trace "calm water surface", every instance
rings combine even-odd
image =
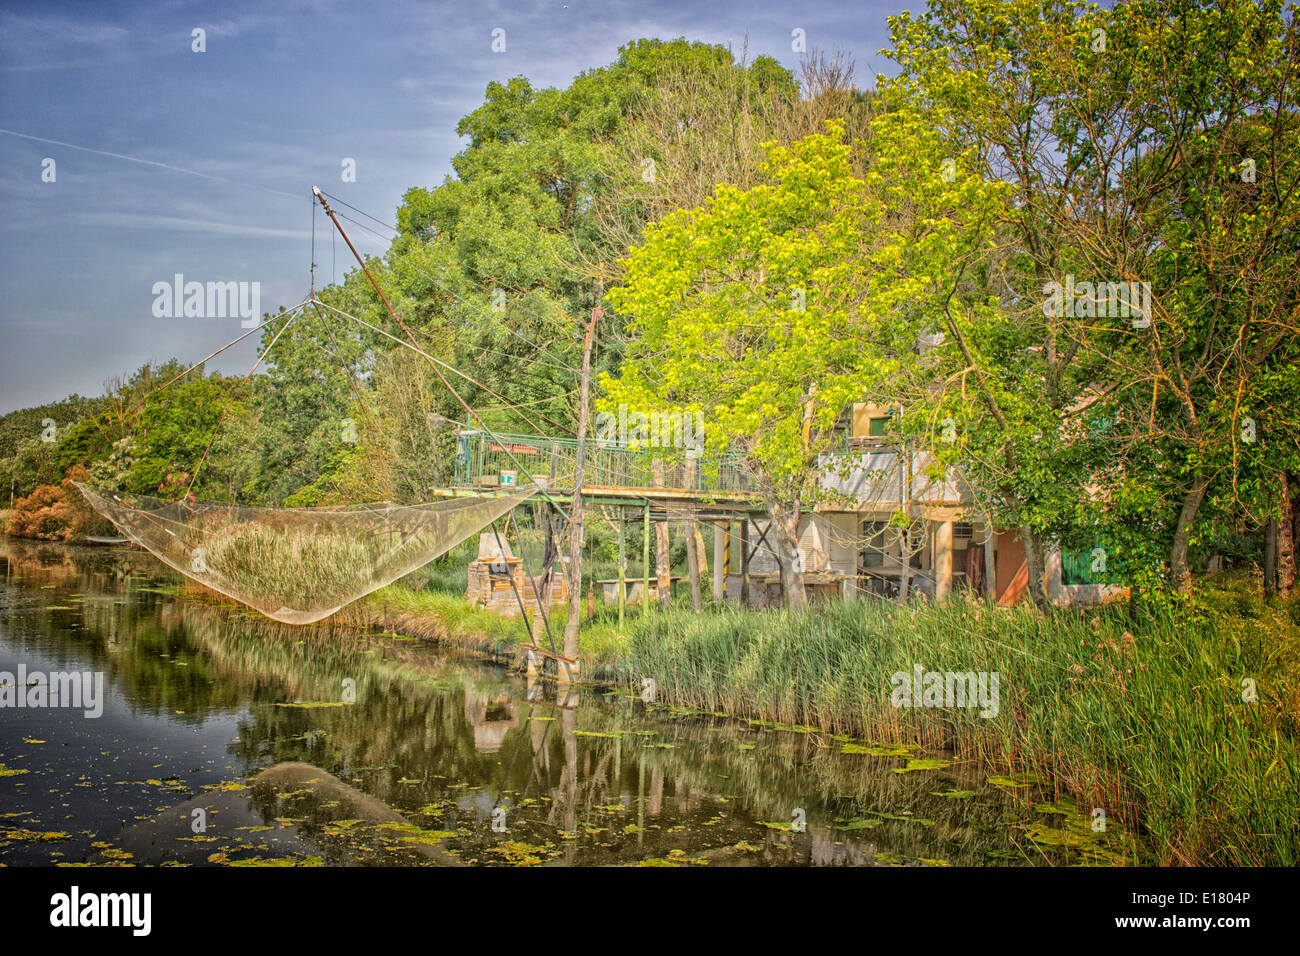
[[[987,772],[961,764],[904,772],[909,754],[872,754],[871,742],[646,704],[628,690],[589,691],[569,702],[496,668],[406,638],[321,625],[296,628],[177,593],[177,576],[138,550],[37,545],[0,539],[0,673],[90,671],[104,674],[103,714],[96,719],[70,708],[0,708],[0,864],[587,865],[984,865],[1115,862],[1123,835],[1088,836],[1086,821],[1032,780],[989,782]]]

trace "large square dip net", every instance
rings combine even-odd
[[[307,624],[323,619],[340,608],[410,573],[489,525],[534,493],[532,487],[497,496],[457,497],[435,503],[407,506],[386,503],[315,508],[257,508],[209,502],[170,501],[76,484],[88,502],[134,542],[177,571],[272,618],[288,624]]]

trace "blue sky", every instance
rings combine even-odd
[[[187,281],[259,281],[264,310],[300,302],[309,288],[312,183],[389,222],[407,188],[440,184],[463,143],[455,133],[456,121],[481,103],[487,83],[523,74],[538,86],[565,86],[580,71],[612,62],[620,45],[633,39],[686,37],[773,56],[792,69],[791,30],[804,29],[809,48],[842,49],[856,59],[858,84],[871,85],[887,35],[886,17],[905,8],[897,2],[651,2],[440,3],[279,0],[272,4],[6,2],[0,13],[0,198],[0,413],[59,399],[70,392],[99,395],[107,378],[128,373],[149,359],[197,360],[241,333],[239,318],[155,318],[153,284],[183,273]],[[255,357],[253,335],[214,366],[243,374]],[[318,217],[316,258],[324,284],[331,274],[329,235]],[[382,253],[385,243],[359,230],[349,230],[363,253]],[[345,157],[356,161],[356,183],[340,179]],[[192,51],[194,28],[205,30],[206,52]],[[505,30],[505,53],[492,52],[492,33]],[[41,181],[45,159],[54,159],[55,182]],[[340,243],[336,276],[348,264]]]

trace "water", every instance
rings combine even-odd
[[[298,628],[275,624],[255,614],[181,595],[176,576],[139,551],[6,542],[0,546],[0,672],[102,671],[105,700],[97,719],[71,707],[0,708],[0,864],[589,865],[1027,864],[1114,861],[1115,835],[1100,844],[1071,806],[1041,807],[1052,798],[1036,781],[989,783],[987,772],[965,764],[899,773],[910,757],[867,754],[870,743],[644,703],[629,690],[588,691],[565,701],[498,668],[405,638],[321,625]]]

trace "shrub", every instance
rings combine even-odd
[[[72,482],[89,480],[89,475],[85,468],[79,465],[71,468],[63,481],[56,485],[40,485],[29,495],[16,501],[8,522],[7,533],[12,536],[52,541],[67,541],[86,534],[106,532],[111,529],[111,524],[101,518],[88,506]]]

